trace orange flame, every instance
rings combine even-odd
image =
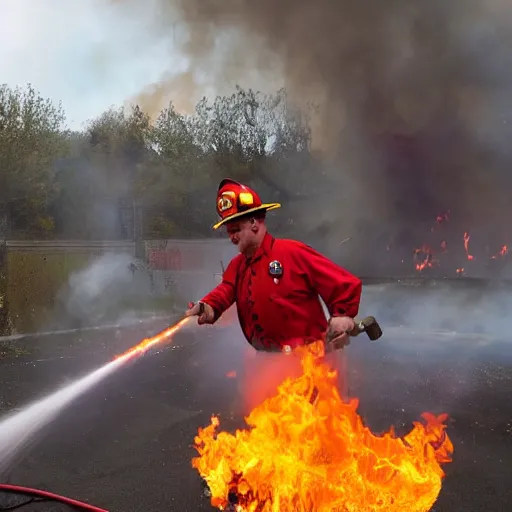
[[[211,491],[211,505],[221,510],[227,508],[231,496],[236,496],[236,512],[312,511],[391,512],[398,511],[425,512],[431,509],[440,492],[444,475],[441,464],[450,462],[454,447],[445,431],[446,415],[423,414],[424,424],[416,421],[411,431],[403,438],[396,437],[392,429],[383,435],[373,434],[357,413],[358,399],[343,402],[336,387],[336,373],[320,360],[324,350],[319,342],[296,352],[302,357],[303,375],[295,379],[288,379],[279,386],[275,395],[254,409],[246,419],[250,429],[237,431],[234,435],[227,432],[216,432],[221,422],[214,415],[209,426],[199,429],[194,443],[199,456],[192,459],[192,464],[206,481]]]
[[[415,265],[416,271],[421,272],[427,268],[431,268],[440,266],[440,259],[435,255],[439,253],[448,253],[448,246],[446,240],[442,240],[439,245],[440,250],[434,250],[429,246],[425,244],[420,248],[414,249],[413,258]],[[436,220],[436,224],[429,230],[434,233],[441,224],[448,222],[450,213],[449,209],[448,211],[437,215]],[[475,259],[474,255],[470,254],[469,245],[471,237],[468,231],[463,233],[463,242],[467,260],[471,261]],[[504,258],[509,252],[507,245],[503,245],[498,253],[492,256],[491,259],[498,260],[496,259]],[[465,270],[459,267],[456,271],[457,275],[461,276],[465,274]],[[389,245],[386,249],[389,250]],[[437,249],[437,244],[435,246]]]
[[[122,354],[118,355],[114,359],[124,358],[129,359],[140,356],[156,345],[172,337],[177,332],[187,323],[189,322],[192,317],[185,317],[175,324],[162,331],[153,337],[145,339]]]
[[[437,223],[440,224],[443,222],[447,222],[449,219],[450,210],[447,211],[437,215],[436,220]]]
[[[417,271],[421,271],[427,268],[433,268],[437,264],[437,260],[434,257],[434,253],[430,247],[425,244],[422,247],[414,249],[414,259],[416,260],[420,259],[421,261],[415,265]]]
[[[469,260],[473,260],[475,258],[469,252],[469,242],[471,237],[470,236],[468,232],[464,232],[463,238],[464,240],[464,247],[467,255],[467,259]]]
[[[450,212],[449,210],[446,212],[441,213],[436,216],[436,223],[439,225],[443,223],[443,222],[447,222],[449,220],[449,216]],[[435,230],[435,226],[431,227],[431,232],[434,232]]]

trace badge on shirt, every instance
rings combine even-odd
[[[282,265],[279,261],[275,260],[269,264],[269,273],[274,279],[274,283],[277,284],[279,283],[279,278],[281,278],[283,274],[283,269]]]

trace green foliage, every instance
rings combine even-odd
[[[139,107],[111,109],[89,123],[83,132],[70,132],[64,128],[64,114],[61,107],[42,97],[31,87],[24,90],[1,86],[0,91],[0,201],[9,213],[12,237],[24,236],[87,239],[131,237],[130,227],[123,233],[122,211],[129,217],[135,206],[142,208],[144,237],[201,236],[213,235],[210,228],[215,219],[214,196],[218,182],[228,176],[259,187],[270,200],[286,200],[302,194],[300,181],[318,170],[310,151],[311,135],[307,113],[293,106],[283,89],[270,96],[238,88],[232,95],[199,102],[193,115],[182,115],[171,102],[153,122]]]
[[[68,141],[68,134],[63,128],[65,117],[61,107],[53,105],[51,101],[43,98],[29,85],[25,91],[19,88],[11,89],[4,85],[0,87],[0,201],[10,213],[11,221],[24,230],[46,232],[50,224],[46,218],[46,211],[58,192],[54,179],[56,162],[66,154],[69,148]]]

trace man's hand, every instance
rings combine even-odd
[[[326,343],[332,345],[332,348],[337,349],[343,348],[350,343],[349,333],[355,328],[355,323],[352,318],[344,316],[332,317],[330,320],[326,335]]]
[[[211,306],[203,302],[199,302],[192,305],[185,313],[186,317],[194,316],[198,316],[198,325],[207,324],[212,324],[215,319],[215,312]]]

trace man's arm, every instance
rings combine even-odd
[[[214,314],[210,323],[215,323],[226,310],[235,302],[236,296],[235,292],[236,280],[239,263],[239,258],[235,257],[229,264],[223,274],[222,282],[218,285],[204,297],[199,301],[210,306],[213,310]]]
[[[294,254],[300,269],[302,268],[308,279],[312,288],[318,293],[325,303],[332,317],[346,316],[352,318],[357,316],[359,309],[362,291],[362,281],[357,277],[335,263],[314,249],[300,242],[296,242]]]

